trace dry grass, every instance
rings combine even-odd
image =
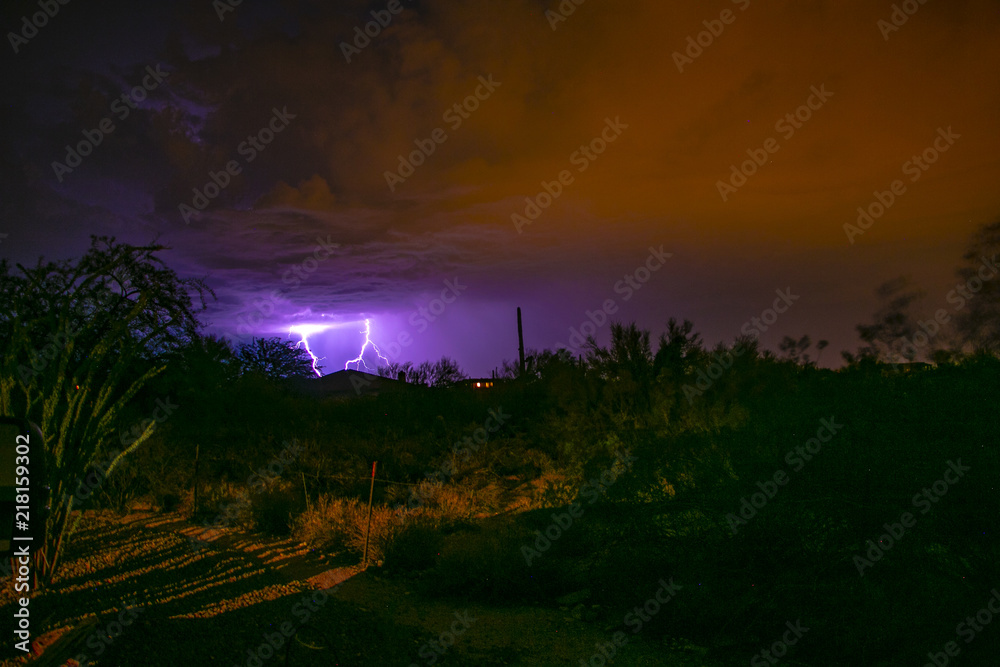
[[[215,522],[230,526],[241,526],[250,524],[250,493],[246,485],[223,482],[206,485],[202,488],[199,503],[199,511],[206,517],[209,522]]]
[[[444,525],[459,523],[494,514],[503,490],[493,483],[476,489],[470,484],[435,484],[429,481],[424,481],[415,487],[408,487],[405,493],[390,497],[389,502],[398,509],[383,505],[372,507],[369,557],[371,561],[385,560],[392,550],[393,542],[401,538],[406,543],[424,542],[428,530],[435,530]],[[293,520],[292,534],[304,542],[332,551],[349,551],[362,556],[368,522],[367,504],[355,498],[339,498],[322,494],[311,507]],[[428,541],[428,550],[432,550]]]
[[[294,520],[292,530],[295,537],[307,543],[316,545],[324,549],[334,551],[348,550],[362,556],[364,549],[366,532],[368,525],[368,506],[355,499],[334,498],[325,495],[319,497],[310,510],[303,513]],[[369,559],[375,561],[384,559],[386,548],[403,523],[403,519],[387,507],[372,507],[369,549]]]

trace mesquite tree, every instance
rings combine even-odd
[[[0,260],[0,413],[29,418],[42,428],[51,499],[44,547],[38,551],[37,572],[46,581],[52,581],[69,528],[80,481],[99,458],[112,455],[104,473],[109,476],[124,458],[150,436],[156,424],[152,421],[119,453],[121,412],[151,378],[163,371],[165,355],[195,335],[200,326],[195,313],[206,307],[206,296],[215,296],[200,280],[181,279],[155,255],[165,247],[155,244],[140,247],[119,243],[112,237],[92,237],[90,250],[78,260],[47,262],[40,259],[35,267],[12,266]]]
[[[313,361],[309,353],[295,344],[278,338],[254,338],[251,342],[240,346],[235,353],[245,373],[256,373],[272,379],[282,379],[295,377],[306,378],[315,376]]]
[[[957,314],[956,323],[962,341],[974,350],[984,350],[995,354],[1000,353],[1000,274],[1000,261],[997,256],[1000,251],[1000,219],[981,227],[976,231],[963,258],[964,262],[957,272],[961,282],[947,295],[948,303]]]

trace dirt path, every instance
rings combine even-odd
[[[374,568],[366,571],[288,539],[266,538],[230,530],[208,531],[175,515],[89,513],[82,523],[55,584],[32,601],[33,631],[50,633],[45,641],[96,613],[99,630],[83,645],[88,663],[100,666],[215,665],[259,667],[284,664],[287,644],[292,643],[289,665],[402,665],[501,665],[579,665],[612,639],[612,630],[574,619],[567,611],[552,607],[500,608],[421,598],[403,582],[386,580]],[[699,652],[667,650],[632,636],[624,649],[618,649],[614,665],[702,665]],[[13,613],[13,595],[8,585],[0,598],[0,616],[7,618]],[[25,664],[6,651],[2,665]],[[285,639],[294,628],[299,641]],[[280,645],[277,655],[267,642]]]

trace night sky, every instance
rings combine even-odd
[[[515,306],[522,306],[527,348],[553,348],[607,304],[613,318],[661,332],[670,316],[691,319],[709,343],[731,340],[787,290],[798,298],[760,338],[772,350],[784,334],[830,340],[822,364],[839,364],[839,351],[858,346],[854,325],[871,319],[880,282],[907,275],[928,292],[918,317],[941,307],[972,231],[1000,215],[1000,4],[994,0],[913,0],[898,4],[841,0],[673,2],[539,1],[252,2],[100,2],[47,0],[59,9],[37,31],[23,20],[41,11],[37,2],[5,2],[1,11],[4,34],[0,256],[21,262],[79,256],[94,233],[133,243],[162,242],[165,262],[186,277],[205,277],[219,297],[204,318],[210,331],[242,340],[304,327],[327,372],[337,370],[360,350],[366,318],[384,355],[396,361],[455,358],[470,375],[484,375],[517,353]],[[860,206],[878,212],[876,194],[891,205],[861,233],[851,233]],[[596,330],[598,342],[610,337],[606,324]]]

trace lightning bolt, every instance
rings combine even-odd
[[[289,334],[296,334],[300,336],[301,340],[296,346],[301,345],[312,359],[312,368],[317,377],[323,377],[316,365],[320,359],[315,356],[309,347],[308,336],[331,328],[331,325],[310,324],[312,325],[296,325],[289,328]]]
[[[366,370],[372,370],[363,359],[365,351],[369,345],[374,349],[379,359],[387,365],[389,364],[389,360],[382,354],[377,346],[370,338],[371,333],[370,320],[365,318],[365,329],[361,332],[365,334],[365,341],[357,357],[346,362],[345,367],[346,371],[351,363],[357,363],[355,370],[360,370],[361,365],[365,366]]]

